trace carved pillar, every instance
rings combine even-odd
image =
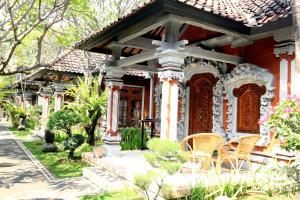
[[[43,88],[42,91],[41,96],[43,97],[42,112],[42,119],[45,120],[48,118],[49,112],[49,108],[50,100],[52,93],[52,89],[47,87],[45,88]]]
[[[123,81],[119,79],[115,79],[111,80],[107,80],[106,84],[106,88],[107,86],[109,90],[107,106],[107,131],[110,135],[111,136],[116,136],[117,134],[118,127],[119,107],[119,103],[120,95],[119,91],[122,87],[123,85]]]
[[[63,105],[63,93],[64,85],[62,84],[54,84],[53,87],[54,85],[54,90],[55,104],[54,111],[57,112],[55,111],[60,111]]]

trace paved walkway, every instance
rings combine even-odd
[[[84,194],[97,193],[101,192],[104,188],[97,187],[84,178],[82,177],[67,179],[54,179],[44,167],[34,158],[33,158],[24,151],[24,147],[14,136],[8,129],[9,125],[1,122],[0,125],[0,200],[69,200],[78,199],[78,197]]]

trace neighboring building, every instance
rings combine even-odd
[[[155,119],[156,133],[162,138],[168,138],[174,140],[179,140],[188,135],[201,132],[216,132],[228,138],[249,134],[261,134],[262,138],[258,145],[267,145],[269,138],[268,130],[258,125],[258,121],[261,115],[265,114],[270,105],[275,105],[281,100],[294,93],[300,84],[295,75],[295,49],[293,39],[292,16],[291,0],[201,0],[152,0],[143,6],[105,28],[95,32],[80,42],[76,44],[76,48],[93,52],[111,54],[111,59],[106,68],[106,85],[110,90],[108,102],[107,131],[112,138],[116,136],[119,126],[130,126],[134,117],[138,114],[142,119],[149,118]],[[135,77],[126,75],[129,70],[137,70],[135,74],[145,74]]]
[[[70,97],[65,97],[63,93],[67,85],[76,81],[79,77],[83,77],[84,74],[93,73],[99,71],[99,68],[102,67],[105,60],[105,55],[97,53],[86,52],[86,56],[84,51],[80,50],[76,50],[72,49],[65,52],[57,58],[52,62],[50,67],[40,68],[35,71],[29,75],[24,77],[19,78],[14,87],[19,90],[17,94],[20,100],[22,99],[21,88],[21,82],[23,85],[27,104],[35,105],[36,104],[41,105],[43,109],[42,117],[46,119],[49,113],[50,98],[54,95],[55,101],[54,110],[60,110],[63,104],[64,99],[65,101],[72,100]]]

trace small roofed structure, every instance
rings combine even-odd
[[[60,110],[63,104],[64,99],[68,97],[63,97],[63,92],[68,84],[75,82],[79,77],[83,77],[85,74],[90,75],[99,72],[99,69],[104,66],[105,59],[105,55],[97,53],[86,52],[82,50],[77,49],[73,49],[65,52],[59,56],[59,57],[52,61],[50,66],[37,69],[30,74],[26,76],[19,77],[14,87],[19,90],[18,94],[21,98],[20,93],[22,85],[26,94],[27,103],[32,104],[37,104],[43,106],[43,112],[42,116],[45,120],[49,113],[49,105],[51,96],[55,96],[55,110]]]

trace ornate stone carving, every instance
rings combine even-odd
[[[175,68],[169,68],[166,70],[158,72],[158,77],[159,77],[161,81],[165,79],[170,80],[176,79],[177,80],[180,82],[182,81],[184,77],[184,73],[178,68],[179,69]]]
[[[183,139],[185,136],[185,122],[184,124],[185,118],[185,113],[184,111],[186,103],[186,97],[185,84],[181,83],[179,85],[179,95],[178,95],[181,101],[180,108],[181,112],[180,114],[182,115],[178,116],[177,137],[179,141]]]
[[[137,76],[139,77],[150,78],[149,72],[140,70],[129,69],[131,70],[127,70],[125,73],[125,75]]]
[[[162,83],[160,82],[159,81],[157,85],[156,83],[155,90],[154,98],[155,102],[155,126],[156,132],[159,132],[160,131],[160,127],[161,119],[160,120],[161,114],[161,106],[162,90]]]
[[[277,58],[278,56],[279,58],[280,54],[285,54],[285,53],[289,55],[293,55],[295,52],[295,45],[292,43],[284,43],[286,44],[281,44],[277,45],[274,49],[274,53]]]
[[[239,65],[226,75],[224,82],[224,88],[225,88],[224,92],[228,101],[228,125],[226,131],[229,138],[233,138],[237,137],[236,132],[236,122],[235,117],[237,113],[236,102],[237,104],[237,99],[233,94],[233,90],[245,84],[253,83],[262,86],[266,86],[266,93],[261,96],[260,115],[264,115],[268,111],[268,107],[269,107],[274,96],[274,76],[268,70],[264,69],[252,64],[246,63]],[[260,133],[264,139],[260,140],[267,143],[269,139],[268,136],[268,131],[265,126],[260,126]]]
[[[110,80],[106,80],[106,87],[112,88],[110,87],[122,88],[123,86],[124,85],[122,80],[116,79],[108,79]]]

